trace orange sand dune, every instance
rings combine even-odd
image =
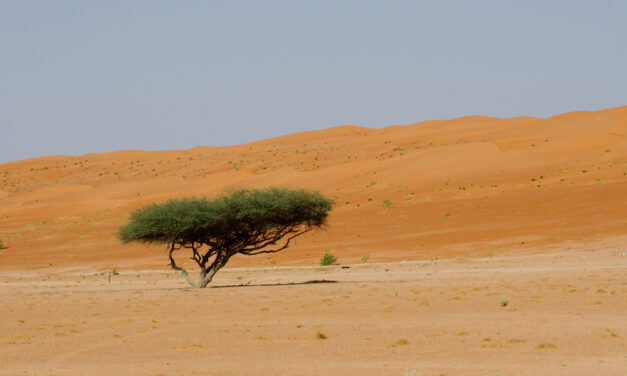
[[[365,253],[370,255],[370,261],[418,260],[451,257],[466,257],[546,251],[557,246],[574,249],[621,246],[627,229],[627,106],[600,111],[570,113],[543,119],[524,117],[501,119],[476,116],[375,129],[347,126],[295,134],[232,147],[197,147],[189,150],[150,152],[134,150],[74,157],[58,156],[0,164],[0,236],[7,248],[0,251],[0,270],[69,270],[165,268],[164,249],[134,245],[122,246],[114,235],[132,210],[147,203],[185,195],[213,197],[227,188],[240,187],[288,186],[313,188],[334,197],[337,203],[330,218],[328,229],[300,239],[293,247],[269,260],[265,257],[233,259],[231,266],[268,264],[305,265],[316,263],[325,249],[332,249],[342,263],[357,263]],[[385,210],[383,200],[390,200],[393,205]]]

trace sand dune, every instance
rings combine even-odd
[[[164,268],[164,257],[162,249],[118,244],[114,234],[132,210],[144,204],[177,196],[193,195],[213,197],[229,187],[305,186],[335,197],[337,204],[330,218],[328,229],[298,240],[291,249],[277,255],[273,261],[280,265],[308,265],[316,263],[326,248],[332,249],[342,263],[358,263],[363,254],[369,254],[371,262],[545,252],[559,246],[569,249],[583,249],[600,246],[616,248],[627,231],[627,106],[594,112],[575,112],[542,119],[523,117],[504,119],[475,116],[375,129],[347,126],[294,134],[232,147],[197,147],[189,150],[149,152],[135,150],[78,156],[55,156],[0,164],[0,237],[8,248],[1,250],[0,271],[25,270],[71,270]],[[266,257],[233,259],[233,266],[267,265]],[[383,200],[391,200],[393,206],[384,210]]]
[[[627,248],[627,106],[596,112],[578,112],[542,119],[523,117],[500,119],[476,116],[376,129],[347,126],[295,134],[232,147],[197,147],[189,150],[148,152],[134,150],[74,157],[58,156],[0,164],[0,236],[7,248],[0,250],[0,375],[108,375],[112,373],[140,375],[467,375],[624,375],[627,362],[626,288]],[[191,289],[167,267],[165,248],[120,244],[114,235],[135,207],[176,196],[215,196],[227,188],[273,186],[315,188],[337,200],[327,229],[299,239],[292,248],[271,257],[235,257],[206,290]],[[313,267],[328,248],[348,267]],[[109,279],[109,270],[122,272]],[[180,257],[178,263],[193,268]]]

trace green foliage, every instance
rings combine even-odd
[[[328,248],[325,252],[324,256],[320,259],[320,265],[323,266],[332,265],[336,263],[337,261],[337,257],[332,254],[331,254],[329,249]]]
[[[0,238],[0,249],[4,249],[5,247],[3,242]]]
[[[319,193],[305,190],[291,190],[284,188],[268,188],[260,190],[245,189],[228,192],[211,201],[204,198],[186,198],[172,199],[160,204],[151,204],[132,212],[130,219],[130,223],[119,230],[118,237],[124,243],[134,242],[151,243],[179,243],[196,242],[204,244],[219,242],[226,244],[242,242],[247,243],[255,241],[255,235],[298,227],[315,228],[324,225],[333,202]]]
[[[509,301],[505,299],[503,299],[502,301],[501,299],[500,305],[503,307],[507,306],[509,303]]]
[[[383,210],[386,210],[392,206],[392,204],[391,200],[387,199],[385,201],[384,199],[382,206]]]
[[[369,259],[370,255],[369,254],[366,254],[362,255],[361,259],[362,263],[367,263]]]

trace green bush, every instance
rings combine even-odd
[[[386,210],[392,206],[392,204],[391,200],[387,199],[383,201],[382,208],[384,210]]]
[[[362,263],[367,263],[369,259],[370,255],[368,254],[364,254],[361,259]]]
[[[3,241],[0,239],[0,249],[6,248],[5,247]]]
[[[331,265],[335,264],[337,261],[337,257],[332,254],[331,254],[329,249],[328,248],[325,252],[324,256],[320,259],[320,265],[324,266]]]

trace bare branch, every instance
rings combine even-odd
[[[242,253],[249,252],[262,249],[270,245],[274,245],[289,233],[295,232],[295,226],[286,226],[281,229],[276,231],[274,234],[266,236],[261,240],[255,242],[252,247],[247,247],[242,250],[246,252],[239,252]],[[262,245],[258,243],[263,242]]]
[[[287,248],[289,245],[290,241],[296,237],[301,235],[309,231],[310,231],[310,229],[306,229],[293,235],[288,238],[287,239],[285,244],[281,247],[277,249],[254,252],[251,251],[241,250],[238,252],[240,253],[248,255],[255,255],[267,253],[275,253]]]
[[[206,265],[209,260],[211,256],[215,255],[217,253],[217,249],[220,249],[213,246],[211,246],[207,251],[204,256],[203,256],[201,261],[202,265]]]
[[[200,262],[202,261],[201,258],[200,254],[199,254],[197,249],[194,245],[193,242],[191,247],[193,251],[193,255],[192,257],[194,261],[196,261],[197,264],[202,267],[204,265]]]
[[[187,281],[191,286],[196,287],[196,286],[189,276],[187,272],[183,267],[177,266],[172,255],[175,250],[177,250],[177,248],[175,248],[176,243],[172,241],[172,245],[169,252],[170,265],[173,270],[174,270],[180,275],[187,280]]]

